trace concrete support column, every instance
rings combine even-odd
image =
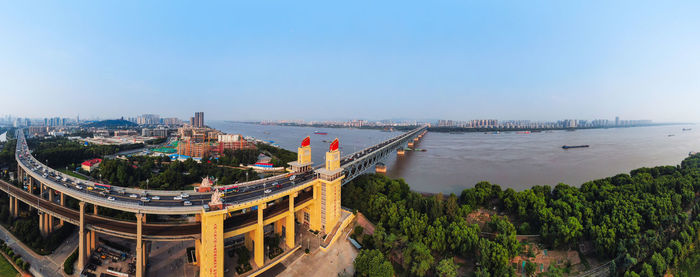
[[[286,222],[286,220],[287,219],[283,218],[279,220],[278,219],[275,223],[274,221],[274,233],[280,236],[282,236],[283,228]]]
[[[294,197],[298,194],[296,193],[289,196],[289,211],[287,217],[285,218],[286,222],[285,227],[285,242],[288,248],[293,248],[295,244],[295,215],[294,208],[295,206],[294,201]]]
[[[85,265],[86,261],[86,251],[85,220],[85,202],[81,201],[79,204],[80,219],[79,226],[79,243],[78,268],[78,272],[82,271]]]
[[[9,211],[10,215],[14,215],[14,196],[13,198],[10,194],[9,199]]]
[[[60,204],[61,206],[65,206],[64,192],[60,192]],[[60,221],[60,225],[63,225],[64,224],[64,220],[62,218]]]
[[[89,260],[90,255],[91,257],[92,251],[91,241],[90,239],[93,232],[94,231],[87,231],[86,234],[85,238],[86,250],[86,256],[87,256]]]
[[[137,228],[136,257],[136,277],[143,277],[144,271],[143,245],[142,234],[142,224],[143,214],[138,213],[136,214],[137,222]]]
[[[143,256],[142,264],[145,270],[147,262],[148,257],[149,249],[148,250],[149,244],[145,241],[143,242],[143,246],[142,248],[144,252],[142,253],[145,253],[141,256]]]
[[[53,225],[54,219],[51,215],[47,214],[46,213],[47,221],[48,233],[54,232],[53,231]],[[54,201],[54,190],[50,188],[46,188],[48,189],[49,199],[49,200],[53,205]]]
[[[51,217],[48,213],[44,213],[44,227],[46,235],[48,235],[52,230],[51,221]]]
[[[313,204],[310,205],[310,217],[309,228],[312,230],[321,231],[321,186],[323,185],[320,181],[316,181],[317,183],[313,185]]]
[[[93,213],[94,215],[98,215],[98,206],[94,204],[93,205],[94,208]],[[144,223],[145,221],[145,216],[144,218]]]
[[[16,218],[18,217],[19,210],[19,206],[18,199],[15,197],[13,197],[14,201],[13,199],[14,204],[13,207],[14,207],[13,212],[13,217]]]
[[[46,236],[44,224],[44,216],[43,212],[39,212],[39,227],[41,236],[44,237]]]
[[[253,247],[253,238],[255,235],[255,230],[249,232],[244,235],[245,239],[244,244],[247,249],[252,252],[254,250]]]
[[[258,214],[257,225],[255,230],[254,247],[254,261],[258,267],[262,267],[264,264],[264,233],[263,226],[264,228],[263,221],[263,211],[265,207],[265,203],[258,206]]]
[[[96,249],[96,233],[95,231],[91,231],[91,235],[90,237],[91,243],[90,241],[90,246],[92,250]]]

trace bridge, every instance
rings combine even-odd
[[[427,126],[422,126],[413,130],[341,158],[337,138],[326,153],[325,165],[312,166],[310,141],[306,138],[298,149],[298,160],[290,163],[290,173],[239,184],[239,191],[219,197],[222,186],[213,187],[212,192],[172,191],[146,190],[113,186],[106,190],[86,189],[97,185],[92,182],[81,180],[54,170],[36,160],[31,154],[22,129],[17,132],[17,147],[15,155],[18,163],[18,178],[22,183],[20,188],[0,181],[0,189],[8,193],[10,200],[10,213],[17,218],[21,202],[39,212],[39,224],[43,235],[48,235],[56,224],[70,223],[79,227],[79,249],[78,268],[82,269],[86,264],[87,258],[94,249],[96,233],[136,240],[136,276],[143,276],[147,258],[146,241],[195,240],[197,262],[200,267],[200,276],[223,276],[224,239],[244,235],[246,247],[253,251],[254,263],[261,268],[265,262],[263,243],[263,227],[272,224],[276,233],[281,234],[288,248],[295,247],[295,220],[312,230],[328,235],[341,224],[340,187],[364,172],[396,150],[412,144],[425,134]],[[183,215],[194,215],[198,221],[189,223],[146,223],[144,214]],[[124,221],[101,216],[97,212],[98,206],[134,213],[137,221]],[[80,201],[78,210],[65,206],[66,196]],[[94,209],[92,214],[85,211],[86,204],[91,204]],[[212,198],[218,198],[216,202],[211,202]]]

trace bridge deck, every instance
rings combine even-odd
[[[19,200],[53,216],[71,223],[76,224],[79,222],[80,215],[79,211],[54,203],[34,195],[3,181],[0,181],[0,189],[11,195]],[[143,229],[144,239],[151,240],[187,240],[197,238],[201,231],[201,224],[197,223],[164,224],[152,223],[143,223]],[[85,217],[86,228],[97,232],[129,238],[136,238],[136,223],[132,222],[119,220],[96,215],[86,212]],[[257,220],[257,212],[250,212],[245,214],[235,215],[225,221],[225,232],[248,226],[254,224]],[[264,219],[271,218],[287,211],[288,209],[288,198],[262,211]],[[306,192],[302,192],[295,199],[295,204],[302,204],[312,199],[312,193]]]

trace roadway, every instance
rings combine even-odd
[[[0,189],[16,198],[20,201],[67,222],[78,225],[81,216],[78,211],[47,200],[0,180]],[[183,223],[173,224],[143,223],[143,234],[145,240],[163,240],[194,239],[200,236],[201,230],[201,223]],[[94,230],[98,232],[132,239],[136,238],[136,222],[122,221],[85,212],[85,229]],[[226,231],[251,225],[257,223],[257,212],[250,212],[231,215],[225,222]],[[264,219],[271,218],[289,210],[289,199],[285,199],[267,207],[263,212]],[[313,195],[312,191],[301,191],[295,199],[295,205],[300,205],[312,199]]]
[[[145,190],[112,186],[109,190],[87,189],[96,183],[79,179],[54,170],[36,160],[29,151],[23,131],[19,129],[17,135],[18,140],[16,152],[16,158],[20,166],[33,178],[53,189],[85,202],[115,209],[137,213],[166,214],[194,214],[200,212],[203,206],[211,200],[211,192],[207,193],[176,191]],[[292,181],[287,174],[283,174],[264,179],[238,184],[238,191],[226,193],[222,198],[223,204],[241,204],[254,201],[263,197],[274,195],[305,184],[318,178],[313,171],[295,175]],[[406,138],[411,138],[426,127],[422,126],[416,129],[341,158],[341,167],[351,163],[360,161],[365,157],[371,156],[374,152],[397,143],[403,144]],[[225,186],[219,186],[212,189],[221,188]]]

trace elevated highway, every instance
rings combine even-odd
[[[263,227],[272,224],[276,233],[282,235],[288,248],[295,246],[295,221],[324,234],[330,233],[341,224],[340,187],[362,173],[394,151],[416,140],[424,134],[427,127],[423,126],[411,131],[341,158],[337,139],[326,154],[326,164],[313,167],[308,140],[298,150],[298,161],[290,163],[294,179],[285,174],[255,181],[238,184],[240,191],[225,195],[212,205],[210,199],[215,198],[212,193],[198,193],[187,191],[169,191],[145,190],[113,186],[108,190],[89,190],[85,188],[95,184],[71,177],[49,168],[35,159],[29,150],[22,130],[17,133],[18,142],[15,155],[18,163],[18,179],[24,184],[24,189],[0,182],[0,190],[7,192],[10,197],[10,211],[15,217],[22,202],[38,210],[42,234],[49,234],[55,219],[77,225],[80,236],[78,267],[83,268],[87,256],[95,246],[95,233],[137,240],[136,259],[137,277],[143,276],[147,255],[145,242],[164,240],[195,240],[201,276],[223,276],[223,243],[225,239],[245,234],[246,247],[253,251],[255,263],[260,267],[265,263],[264,252]],[[122,221],[84,212],[86,203],[136,214],[136,221]],[[187,215],[196,215],[197,222],[172,224],[145,223],[144,214]],[[64,206],[64,197],[71,197],[79,201],[79,211]],[[37,195],[33,190],[36,185],[42,191]],[[59,195],[60,201],[55,200],[53,195]]]
[[[16,157],[19,167],[34,180],[52,189],[65,194],[78,200],[104,207],[136,213],[173,215],[178,214],[197,214],[211,198],[211,192],[201,193],[190,191],[173,191],[147,190],[112,186],[111,190],[102,195],[97,191],[86,191],[86,184],[94,185],[94,183],[76,178],[51,169],[34,158],[28,148],[23,131],[19,130],[17,134],[18,141],[16,152]],[[348,182],[353,179],[422,132],[428,127],[423,126],[401,135],[343,157],[340,162],[346,176],[343,182]],[[279,193],[314,180],[316,176],[311,172],[297,175],[294,181],[290,180],[283,174],[264,179],[237,184],[241,192],[224,196],[222,200],[227,204],[241,204]],[[185,199],[181,200],[173,199],[181,195],[191,195]],[[143,195],[149,198],[148,202],[140,201]],[[184,201],[189,201],[190,205],[184,205]],[[154,195],[160,199],[155,200]],[[269,189],[269,193],[264,192]]]

